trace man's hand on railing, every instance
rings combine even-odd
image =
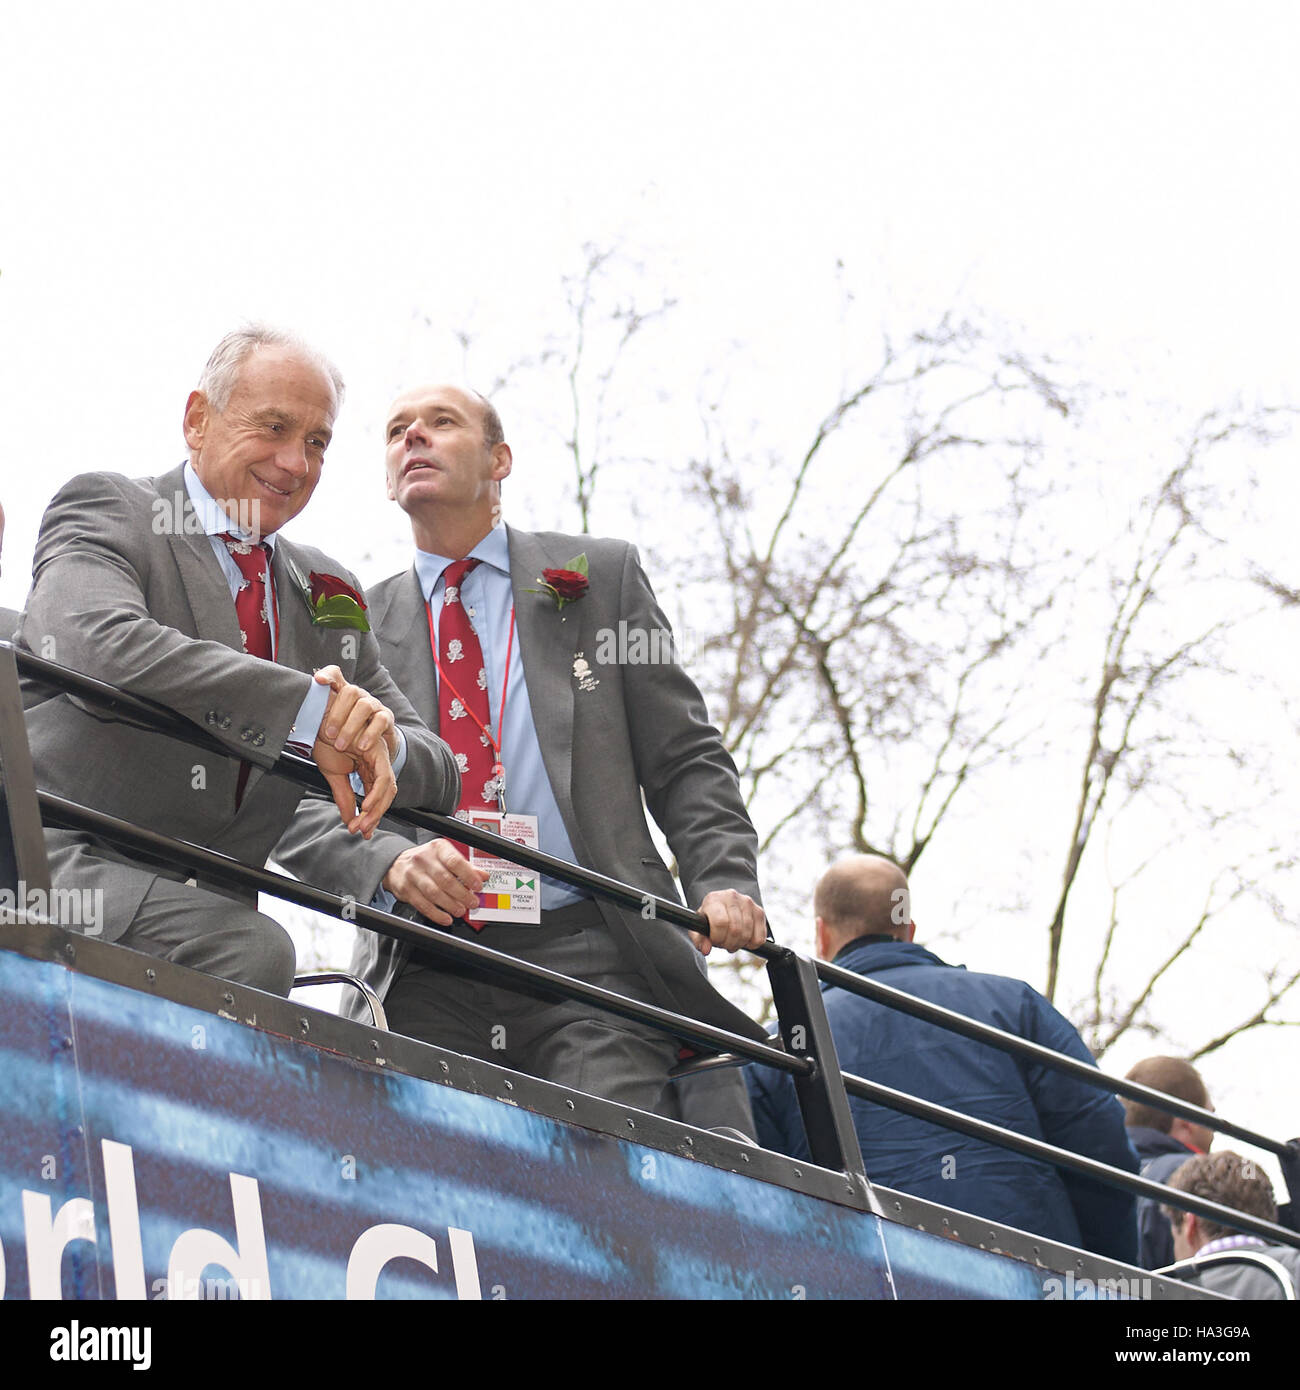
[[[402,852],[393,863],[381,884],[400,901],[407,903],[437,925],[447,927],[454,917],[464,917],[478,907],[478,894],[487,882],[489,874],[471,865],[468,859],[448,840],[436,839]]]
[[[328,685],[331,691],[321,723],[320,733],[340,751],[356,751],[364,756],[370,754],[381,736],[386,744],[390,761],[396,759],[399,747],[395,719],[388,707],[361,687],[348,682],[339,667],[332,665],[317,670],[314,677],[317,682]]]
[[[691,939],[700,952],[707,956],[715,945],[729,952],[745,949],[754,949],[766,941],[767,935],[764,910],[748,896],[735,890],[716,890],[706,895],[697,910],[708,919],[710,931],[708,938],[701,933],[690,932]]]
[[[331,692],[311,755],[325,777],[341,817],[348,830],[368,840],[395,798],[397,786],[391,763],[398,750],[395,720],[389,709],[363,689],[348,682],[336,665],[315,672],[316,681],[329,685]],[[349,777],[356,772],[365,790],[359,814],[356,807],[356,796]]]

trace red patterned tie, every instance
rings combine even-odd
[[[438,630],[440,675],[439,686],[439,732],[455,756],[461,775],[460,810],[481,811],[498,805],[493,767],[496,758],[483,729],[490,727],[490,713],[485,666],[480,642],[459,595],[464,577],[480,563],[476,558],[452,562],[444,571],[445,590]],[[465,845],[456,846],[469,857]],[[478,931],[484,924],[472,923]]]
[[[274,659],[271,629],[267,621],[265,600],[268,554],[264,543],[242,542],[229,533],[222,533],[221,537],[245,581],[235,596],[235,606],[245,651],[252,655],[268,660]],[[236,793],[236,810],[242,802],[251,765],[244,761],[240,767]]]

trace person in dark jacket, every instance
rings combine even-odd
[[[1143,1176],[1165,1184],[1189,1157],[1210,1152],[1215,1132],[1204,1126],[1134,1100],[1123,1100],[1129,1137],[1138,1155]],[[1190,1062],[1174,1057],[1159,1056],[1143,1059],[1128,1072],[1126,1078],[1203,1109],[1212,1110],[1205,1082]],[[1138,1199],[1139,1264],[1150,1270],[1170,1264],[1175,1257],[1171,1225],[1160,1202],[1146,1196]]]
[[[1122,1107],[1109,1092],[834,987],[822,987],[842,1069],[1134,1173],[1139,1163],[1125,1133]],[[1129,1263],[1137,1256],[1135,1199],[1127,1192],[853,1097],[850,1102],[868,1176],[875,1183]],[[1073,1026],[1030,986],[1019,980],[975,973],[949,965],[914,942],[906,878],[896,864],[876,856],[855,856],[835,864],[816,886],[815,899],[817,953],[825,960],[1091,1064],[1094,1060]],[[810,1156],[792,1081],[787,1074],[751,1065],[747,1073],[760,1145],[807,1161]]]
[[[1166,1206],[1177,1261],[1171,1272],[1177,1279],[1238,1299],[1295,1300],[1300,1289],[1300,1249],[1286,1245],[1271,1245],[1257,1235],[1239,1233],[1204,1216]],[[1278,1214],[1272,1187],[1267,1174],[1250,1160],[1228,1150],[1215,1154],[1196,1155],[1185,1160],[1168,1180],[1169,1188],[1213,1201],[1268,1221],[1276,1221]]]

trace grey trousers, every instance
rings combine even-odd
[[[292,939],[281,925],[244,902],[181,882],[156,878],[123,935],[117,939],[120,945],[241,984],[287,997],[295,974],[296,954]]]
[[[78,929],[128,948],[238,983],[284,996],[292,986],[296,954],[292,939],[280,924],[257,910],[255,901],[184,881],[183,872],[171,872],[132,860],[113,848],[77,832],[48,828],[44,834],[54,888],[88,892],[94,905],[95,923]]]
[[[668,1070],[677,1062],[678,1042],[665,1034],[578,1003],[541,1000],[481,977],[452,970],[417,953],[405,966],[384,1000],[391,1029],[417,1039],[643,1110],[671,1115],[673,1106],[664,1096]],[[640,974],[629,970],[609,935],[596,904],[588,901],[544,914],[541,926],[491,925],[481,933],[458,929],[457,934],[552,970],[644,1002],[654,1002]]]
[[[459,972],[417,952],[406,964],[384,999],[391,1029],[407,1036],[578,1090],[707,1129],[731,1128],[753,1138],[754,1130],[747,1090],[739,1069],[716,1070],[681,1082],[669,1082],[668,1073],[678,1063],[679,1043],[675,1038],[579,1003],[542,1001],[481,977]],[[458,927],[454,934],[541,966],[650,1004],[655,1002],[641,974],[628,968],[594,902],[586,901],[544,915],[540,927],[489,926],[481,933]]]

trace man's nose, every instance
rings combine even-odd
[[[305,476],[310,467],[310,461],[306,439],[286,439],[276,452],[276,464],[285,472],[297,477]]]
[[[422,420],[415,418],[407,427],[405,434],[406,445],[408,449],[414,445],[423,444],[427,445],[431,440]]]

